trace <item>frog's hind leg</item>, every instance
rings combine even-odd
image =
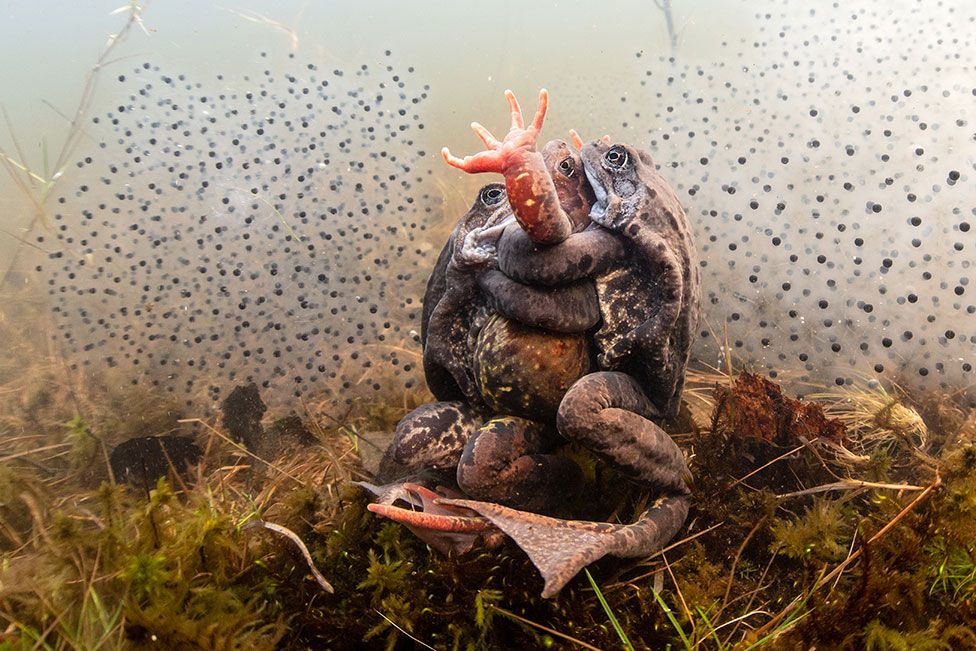
[[[482,420],[471,407],[461,401],[426,403],[410,412],[398,423],[393,440],[387,454],[394,462],[407,469],[452,469],[456,467],[466,443],[474,435]]]
[[[457,468],[458,485],[468,495],[478,500],[484,500],[533,511],[551,511],[572,501],[578,494],[582,486],[582,472],[575,462],[565,457],[544,453],[553,442],[551,433],[538,423],[518,417],[501,417],[488,420],[468,441]]]
[[[608,554],[624,557],[644,556],[660,549],[679,530],[688,514],[688,497],[682,496],[661,498],[633,524],[623,525],[600,522],[565,520],[517,510],[493,503],[461,499],[438,499],[440,506],[469,509],[481,516],[515,541],[520,548],[527,553],[544,580],[543,598],[553,597],[583,568]]]
[[[544,597],[552,597],[584,567],[608,554],[623,557],[641,557],[660,550],[682,527],[689,510],[688,470],[680,449],[652,419],[659,413],[633,378],[623,373],[599,372],[584,376],[571,387],[562,400],[557,416],[557,425],[561,435],[590,449],[622,473],[663,494],[634,524],[620,525],[610,523],[562,520],[524,512],[496,504],[466,500],[440,500],[441,504],[471,509],[485,518],[513,539],[530,557],[545,580]]]
[[[652,490],[668,495],[688,495],[690,475],[681,450],[666,432],[652,420],[660,418],[660,412],[645,394],[636,380],[628,374],[616,372],[596,372],[584,376],[571,386],[562,399],[557,415],[557,429],[565,438],[578,443],[595,453],[616,470]]]

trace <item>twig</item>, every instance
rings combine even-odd
[[[727,605],[734,580],[735,572],[738,563],[747,545],[759,529],[767,520],[767,516],[762,516],[751,529],[738,548],[729,572],[729,576],[722,602],[715,616],[716,620],[719,617]]]
[[[301,552],[313,576],[322,589],[330,593],[334,593],[334,589],[317,568],[311,555],[307,547],[298,535],[289,529],[283,526],[261,520],[253,520],[243,525],[242,530],[260,527],[277,533],[287,538],[295,544]]]
[[[71,447],[71,443],[63,443],[61,444],[53,444],[17,453],[14,453],[0,458],[0,463],[6,462],[15,459],[39,452],[42,452],[50,450]]]
[[[674,585],[681,604],[684,611],[684,614],[688,621],[691,622],[693,627],[692,634],[694,634],[694,622],[687,604],[669,564],[662,552],[662,558],[665,567]]]
[[[662,555],[680,546],[712,531],[723,525],[724,520],[701,531],[677,541],[643,559],[644,563],[660,555]],[[604,588],[604,592],[623,587],[645,578],[652,576],[660,572],[660,568],[648,572],[621,583],[615,584]]]
[[[45,180],[32,173],[27,167],[27,159],[17,137],[8,113],[5,107],[0,107],[0,112],[2,115],[12,142],[17,153],[25,168],[24,170],[32,186],[34,186],[38,181],[43,183]]]
[[[393,620],[375,608],[372,609],[391,625],[406,636],[415,642],[432,651],[436,651],[436,649],[414,636],[398,625]]]
[[[857,539],[858,530],[859,529],[855,528],[853,534],[851,542],[848,553],[848,558],[854,553],[854,549]],[[828,597],[836,587],[842,577],[842,573],[839,573],[834,581],[833,585],[831,587],[830,591],[828,591]]]
[[[926,487],[907,484],[895,484],[881,483],[849,479],[818,486],[775,496],[779,499],[783,499],[814,494],[831,491],[840,490],[851,490],[868,488],[892,490],[905,491],[919,491],[926,490]]]
[[[37,245],[25,238],[20,237],[20,236],[5,229],[0,228],[0,232],[17,241],[22,245],[32,248],[48,256],[50,252]]]
[[[234,441],[202,419],[198,418],[192,418],[188,419],[180,419],[176,421],[179,423],[196,423],[201,425],[226,442],[232,445],[240,451],[254,459],[263,463],[300,484],[304,486],[306,482],[280,468],[271,462],[266,460],[250,451],[243,444]]]
[[[771,554],[767,563],[762,573],[759,578],[756,588],[748,593],[749,599],[744,610],[748,612],[758,612],[752,610],[752,606],[758,594],[763,588],[763,583],[776,557],[776,554]],[[744,619],[745,618],[741,617],[735,619],[735,625],[723,643],[722,649],[728,647],[735,633]],[[737,598],[732,600],[734,602]]]
[[[351,426],[347,425],[327,412],[323,411],[321,414],[335,423],[339,426],[340,430],[344,430],[346,433],[351,434],[358,439],[370,445],[376,449],[382,451],[382,448],[374,442],[367,439],[360,434]]]
[[[19,496],[26,506],[34,522],[36,532],[48,547],[54,547],[54,544],[44,524],[44,520],[41,510],[33,496],[28,492],[24,491]]]
[[[255,11],[249,10],[240,11],[226,7],[221,8],[249,22],[265,25],[282,32],[288,36],[290,44],[292,50],[297,50],[299,46],[299,38],[296,30],[278,21],[272,19]]]

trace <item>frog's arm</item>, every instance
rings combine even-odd
[[[531,125],[525,128],[520,106],[510,89],[505,92],[511,110],[511,129],[501,142],[479,123],[472,123],[472,128],[486,146],[486,150],[462,159],[453,156],[445,146],[441,154],[447,163],[468,173],[496,172],[504,175],[508,199],[520,224],[533,241],[540,244],[551,244],[563,241],[573,232],[573,223],[560,204],[553,181],[545,164],[542,154],[536,150],[537,138],[543,124],[548,104],[548,92],[540,90],[538,110]]]

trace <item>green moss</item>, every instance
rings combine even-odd
[[[130,590],[137,601],[146,602],[158,597],[165,586],[173,580],[173,574],[167,568],[167,558],[159,552],[150,554],[146,553],[136,553],[129,559],[128,564],[122,574],[122,580],[129,582]]]
[[[66,422],[64,426],[66,430],[65,441],[69,444],[72,463],[76,468],[92,463],[98,451],[98,441],[92,434],[86,422],[81,417],[77,416]]]
[[[841,559],[847,551],[850,540],[850,528],[841,502],[822,499],[815,499],[812,505],[806,508],[801,516],[791,520],[777,520],[772,523],[770,530],[773,540],[772,550],[794,559],[808,561],[835,562]]]
[[[902,631],[888,627],[876,620],[872,620],[865,628],[863,636],[863,644],[866,651],[948,651],[961,648],[971,648],[976,642],[976,638],[971,629],[963,626],[954,626],[944,627],[940,620],[935,620],[927,629],[915,631]]]

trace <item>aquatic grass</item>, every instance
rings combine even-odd
[[[852,386],[835,387],[825,391],[814,392],[809,397],[825,404],[825,413],[844,422],[862,459],[878,448],[890,451],[891,446],[902,444],[923,454],[928,444],[928,427],[916,409],[907,403],[905,391],[894,384],[890,392],[881,381],[871,378],[861,378],[861,382]]]
[[[584,572],[605,613],[610,621],[624,648],[629,651],[633,651],[634,647],[596,582],[593,578],[588,569],[584,569]]]
[[[594,651],[602,651],[597,647],[592,645],[557,630],[538,623],[496,606],[492,606],[492,609],[506,617],[510,618],[518,622],[537,629],[560,638],[580,647]],[[546,640],[545,646],[551,646],[551,640]]]
[[[237,10],[224,7],[223,9],[235,15],[248,22],[269,27],[276,31],[284,33],[288,38],[291,50],[296,51],[299,46],[299,39],[297,31],[295,29],[255,11],[251,10]],[[302,5],[296,17],[296,23],[305,9],[306,5]]]
[[[673,611],[660,595],[658,591],[652,588],[652,593],[655,600],[661,608],[670,623],[672,627],[679,637],[685,649],[692,649],[693,647],[689,639],[687,634],[675,616]]]
[[[948,543],[944,538],[940,537],[925,547],[925,551],[934,561],[930,571],[932,581],[928,591],[930,595],[941,593],[949,596],[952,601],[968,598],[976,591],[976,564],[970,551],[957,545]]]
[[[726,646],[719,637],[717,630],[708,616],[706,610],[700,607],[696,607],[695,612],[704,625],[706,636],[715,642],[715,648],[720,651],[725,650]]]

